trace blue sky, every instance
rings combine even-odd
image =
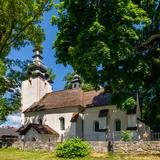
[[[44,49],[43,50],[43,55],[44,59],[43,61],[46,66],[53,69],[53,70],[56,75],[56,77],[53,84],[53,89],[54,91],[61,90],[64,88],[64,84],[63,77],[68,73],[73,71],[72,67],[70,66],[65,67],[61,64],[56,64],[56,60],[54,56],[55,55],[55,51],[52,48],[53,41],[55,40],[56,34],[58,31],[57,27],[55,26],[51,26],[50,21],[53,14],[56,14],[56,10],[54,8],[53,10],[49,12],[44,14],[44,20],[42,23],[42,27],[44,28],[46,35],[46,39],[43,44]],[[33,50],[32,46],[27,46],[24,48],[22,48],[19,50],[18,51],[13,49],[10,54],[9,57],[10,58],[24,60],[28,60],[26,59],[32,60],[33,53],[32,49]],[[10,115],[7,117],[7,121],[2,125],[9,125],[17,127],[21,126],[20,125],[20,113],[16,113],[16,114]]]
[[[53,10],[47,13],[46,12],[44,16],[44,20],[42,23],[42,27],[44,28],[46,35],[46,39],[43,44],[44,49],[43,50],[43,55],[44,59],[43,61],[46,66],[53,69],[54,73],[56,74],[56,78],[53,85],[53,90],[59,90],[63,89],[64,85],[63,77],[69,72],[71,72],[73,71],[71,66],[64,67],[62,64],[56,64],[56,60],[54,56],[55,52],[52,48],[53,41],[55,40],[56,34],[58,31],[57,26],[51,26],[50,21],[53,14],[56,14],[56,10],[54,8]],[[18,59],[24,60],[28,59],[31,60],[33,55],[32,49],[33,50],[32,46],[28,46],[24,48],[21,48],[21,50],[12,50],[9,56],[11,58]]]

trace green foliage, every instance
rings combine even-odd
[[[48,80],[49,79],[51,81],[53,81],[55,79],[56,75],[56,73],[55,75],[52,69],[53,68],[48,68],[47,72],[49,76]]]
[[[129,131],[125,130],[127,131],[122,131],[122,141],[129,142],[127,141],[131,141],[132,137],[133,137],[132,132],[128,130]]]
[[[160,130],[160,102],[160,98],[159,94],[160,90],[160,74],[159,76],[160,70],[160,49],[159,44],[154,45],[156,44],[154,43],[156,42],[151,43],[149,48],[145,48],[139,51],[140,57],[142,61],[143,58],[143,67],[144,65],[146,69],[147,67],[147,72],[144,73],[144,69],[140,71],[145,74],[141,75],[141,80],[143,84],[140,89],[141,99],[141,105],[143,106],[142,111],[142,115],[146,122],[147,123],[152,127],[150,128],[156,131]],[[146,41],[150,36],[154,34],[159,33],[159,29],[160,9],[160,3],[158,0],[150,1],[142,0],[141,7],[146,10],[146,11],[148,15],[151,20],[151,24],[146,28],[143,31],[142,42]]]
[[[1,0],[0,3],[0,13],[1,17],[0,28],[0,50],[1,56],[4,55],[4,56],[8,54],[12,46],[13,47],[17,49],[30,43],[35,44],[33,45],[38,46],[43,42],[44,38],[44,33],[43,29],[39,25],[42,19],[42,16],[45,11],[49,11],[52,7],[53,3],[52,0],[45,0],[47,1],[41,0],[27,0],[23,1],[15,0]]]
[[[95,88],[92,84],[88,83],[82,82],[81,87],[83,91],[91,91],[96,89],[98,88]]]
[[[64,79],[65,83],[64,89],[71,89],[72,87],[72,83],[71,83],[73,79],[73,76],[77,73],[74,72],[72,73],[68,73],[65,75],[63,81]]]
[[[125,110],[129,110],[133,109],[136,105],[136,102],[134,98],[132,97],[128,98],[122,103],[122,109]]]
[[[51,152],[40,151],[26,150],[21,150],[13,148],[7,147],[9,148],[0,148],[0,154],[1,160],[7,160],[5,159],[16,160],[48,160],[46,159],[51,160],[69,160],[69,158],[61,158],[55,157],[55,155]],[[136,153],[130,154],[117,154],[119,153],[113,154],[99,153],[97,154],[93,154],[92,156],[88,156],[83,158],[74,158],[70,160],[74,160],[110,160],[145,160],[147,159],[152,160],[159,160],[159,155],[155,154],[147,153],[149,154],[134,154]]]
[[[6,116],[7,115],[18,110],[21,105],[20,102],[21,99],[20,88],[22,80],[24,80],[26,75],[28,61],[12,60],[5,58],[7,59],[4,59],[5,64],[5,68],[7,71],[5,74],[1,75],[0,76],[0,121],[1,121],[5,120]]]
[[[53,46],[56,50],[57,62],[65,64],[70,64],[73,66],[74,70],[78,70],[81,76],[85,78],[85,81],[95,85],[99,85],[103,87],[110,88],[110,90],[116,90],[124,84],[128,84],[132,80],[132,76],[128,79],[126,72],[130,73],[132,71],[126,66],[132,63],[127,61],[132,60],[135,53],[135,46],[140,38],[140,32],[134,26],[134,24],[140,24],[149,25],[150,20],[147,16],[146,12],[136,4],[131,1],[126,1],[120,0],[105,2],[107,1],[83,1],[65,0],[56,5],[59,15],[55,21],[55,15],[53,18],[53,24],[58,24],[59,32]],[[125,89],[134,89],[132,84]]]
[[[159,33],[160,3],[158,0],[153,1],[141,0],[140,1],[134,0],[121,0],[107,1],[103,0],[97,1],[96,0],[90,1],[64,0],[57,4],[56,6],[59,16],[53,18],[52,24],[57,24],[59,32],[53,46],[56,50],[56,54],[57,62],[62,63],[65,65],[70,64],[74,69],[79,71],[80,75],[88,82],[95,85],[99,85],[105,88],[107,92],[112,92],[112,98],[117,100],[119,108],[128,101],[129,96],[126,96],[127,93],[132,93],[139,92],[142,114],[145,121],[155,130],[160,129],[160,111],[159,106],[160,98],[159,94],[160,90],[160,62],[159,45],[155,45],[148,49],[139,50],[137,46],[145,41],[154,33]]]
[[[42,48],[41,44],[45,38],[43,28],[39,25],[42,20],[43,13],[50,10],[53,5],[53,0],[25,0],[21,1],[17,0],[0,0],[0,15],[1,19],[0,24],[0,103],[0,120],[5,120],[6,116],[11,113],[17,110],[20,106],[20,90],[21,81],[25,78],[25,74],[27,70],[26,67],[27,62],[22,62],[18,60],[12,60],[7,58],[12,48],[16,49],[20,49],[20,48],[30,44],[37,48]]]
[[[90,154],[91,149],[90,145],[86,142],[83,141],[79,138],[75,138],[67,140],[66,141],[62,143],[57,145],[55,152],[56,152],[56,156],[64,158],[69,158],[80,157],[84,157]]]

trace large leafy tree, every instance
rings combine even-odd
[[[159,46],[157,45],[151,48],[143,49],[138,47],[150,36],[154,33],[159,32],[159,1],[145,0],[138,1],[136,0],[116,0],[112,1],[104,0],[95,0],[91,1],[87,0],[82,1],[78,0],[63,0],[56,6],[58,10],[59,16],[57,19],[54,15],[52,19],[53,24],[58,24],[59,32],[53,46],[56,50],[57,62],[72,65],[74,69],[78,71],[85,79],[95,85],[99,84],[105,87],[107,91],[112,93],[113,97],[113,102],[117,104],[120,108],[125,110],[134,107],[135,103],[133,100],[135,94],[139,93],[140,97],[140,101],[142,108],[142,114],[147,123],[150,124],[153,129],[158,129],[160,125],[160,121],[159,92],[160,85],[159,76]]]
[[[24,1],[16,0],[1,0],[0,3],[0,120],[4,120],[7,115],[13,112],[19,108],[20,104],[20,97],[19,88],[21,80],[24,78],[24,74],[26,70],[26,63],[22,62],[18,60],[12,60],[7,58],[12,49],[19,49],[27,45],[31,44],[35,47],[41,48],[40,45],[44,39],[44,32],[40,25],[40,23],[42,20],[43,13],[50,10],[53,4],[51,0],[22,0]]]
[[[152,1],[147,1],[143,0],[140,4],[140,7],[141,5],[143,9],[145,9],[148,14],[149,18],[151,19],[151,23],[148,27],[143,30],[143,39],[141,40],[145,41],[139,47],[139,51],[141,59],[145,62],[145,64],[148,69],[148,73],[146,77],[142,76],[143,85],[141,88],[141,102],[143,106],[142,114],[147,123],[151,125],[154,130],[160,130],[160,95],[159,97],[160,89],[160,75],[159,77],[160,69],[160,1],[156,0]]]

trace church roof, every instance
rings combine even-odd
[[[23,128],[18,130],[17,132],[20,132],[20,135],[24,135],[32,128],[33,128],[40,134],[50,134],[59,135],[59,134],[47,125],[37,124],[31,124],[27,125],[27,126]]]
[[[67,90],[59,91],[48,93],[39,101],[35,103],[32,104],[29,108],[24,111],[25,113],[30,112],[40,111],[53,109],[69,107],[78,107],[82,108],[89,107],[102,106],[109,105],[110,103],[110,95],[104,94],[102,90],[94,91],[96,90],[92,91],[84,92],[83,90],[79,89],[71,89]]]
[[[0,137],[7,136],[17,136],[18,138],[18,133],[16,132],[16,128],[12,127],[1,127],[0,130]]]

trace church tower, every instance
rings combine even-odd
[[[42,63],[43,57],[42,58],[42,53],[40,50],[36,49],[32,51],[34,51],[33,62],[33,63],[28,65],[28,69],[29,77],[28,79],[22,82],[22,90],[21,94],[22,96],[21,105],[22,105],[21,109],[22,111],[23,112],[33,104],[33,103],[38,101],[47,93],[53,92],[52,91],[51,81],[49,79],[49,75],[48,75],[46,66]],[[24,115],[22,112],[22,125],[24,125],[25,122]]]
[[[73,77],[73,79],[71,83],[72,83],[72,89],[80,89],[81,87],[81,80],[79,75],[77,74],[76,73]]]

